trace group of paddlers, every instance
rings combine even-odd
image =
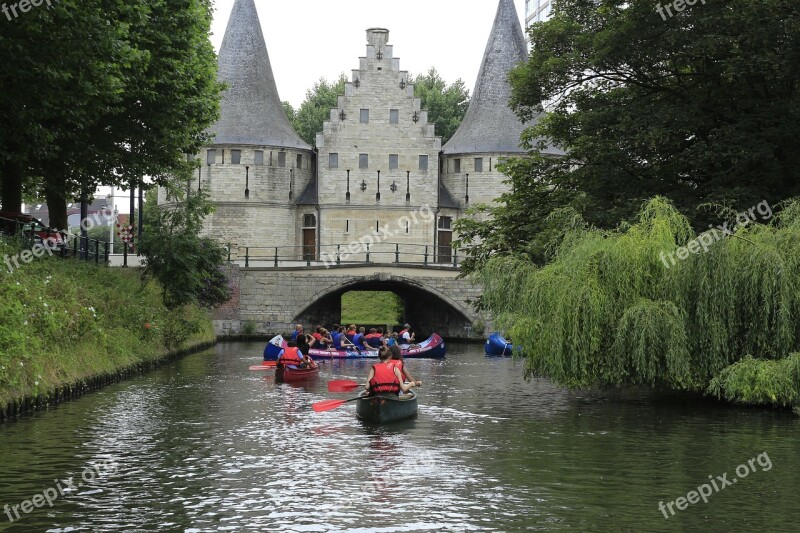
[[[410,325],[405,323],[400,332],[386,332],[381,328],[371,328],[368,333],[364,327],[357,328],[355,324],[347,326],[337,324],[330,330],[318,325],[312,334],[306,333],[302,324],[297,324],[290,338],[297,343],[302,352],[307,344],[306,354],[308,349],[335,350],[346,350],[350,349],[363,350],[376,350],[383,346],[391,346],[396,344],[405,345],[411,345],[415,343],[415,334],[410,331]]]
[[[355,324],[348,327],[336,325],[333,333],[318,325],[313,335],[306,334],[302,325],[298,323],[286,346],[278,355],[278,366],[303,369],[316,367],[316,363],[308,355],[312,346],[317,346],[321,349],[348,349],[348,347],[367,350],[377,348],[379,361],[370,368],[365,387],[371,394],[386,393],[400,394],[408,392],[411,388],[421,386],[422,382],[413,378],[405,366],[400,345],[414,343],[414,334],[410,332],[410,325],[406,323],[399,333],[384,335],[382,328],[372,328],[369,334],[365,334],[365,327],[356,330]]]

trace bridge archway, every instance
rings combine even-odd
[[[464,337],[465,329],[471,327],[472,322],[470,306],[465,302],[459,302],[438,290],[407,277],[379,274],[349,280],[329,287],[300,305],[293,313],[293,322],[300,323],[312,327],[317,324],[329,325],[341,322],[341,296],[351,291],[388,291],[397,294],[405,304],[405,321],[411,324],[418,340],[422,340],[434,332],[444,337]]]

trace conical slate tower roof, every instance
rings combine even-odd
[[[209,130],[216,135],[214,143],[219,144],[262,145],[311,150],[310,146],[300,138],[289,122],[279,96],[254,0],[235,0],[219,54],[219,80],[228,86],[222,97],[220,120]]]
[[[474,153],[496,153],[500,152],[525,153],[519,146],[521,133],[526,128],[508,106],[511,95],[511,88],[507,80],[509,71],[527,58],[527,47],[524,35],[513,0],[500,0],[497,12],[468,110],[462,123],[454,135],[443,148],[445,154]]]

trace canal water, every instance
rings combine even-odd
[[[796,531],[800,510],[800,421],[788,413],[732,408],[698,400],[628,391],[624,393],[568,392],[544,380],[524,381],[520,362],[484,357],[481,345],[450,345],[446,360],[410,360],[411,373],[423,381],[418,418],[386,427],[374,427],[356,420],[353,402],[328,413],[312,413],[313,402],[353,396],[326,392],[328,379],[360,379],[369,365],[363,361],[324,362],[320,381],[310,386],[276,385],[273,379],[247,371],[260,357],[261,343],[228,343],[185,358],[159,370],[0,428],[0,505],[10,505],[0,516],[1,531],[295,531],[299,532],[544,531]],[[690,492],[705,484],[705,501]]]

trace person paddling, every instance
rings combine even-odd
[[[289,341],[286,348],[282,350],[279,355],[277,364],[279,368],[283,366],[294,368],[312,368],[316,366],[309,356],[303,353],[299,350],[295,341]]]
[[[386,347],[382,347],[379,351],[379,358],[381,362],[372,366],[369,373],[366,387],[369,395],[373,395],[383,393],[389,393],[398,395],[400,391],[407,393],[413,388],[417,386],[416,382],[404,383],[399,369],[389,363],[391,356],[391,351]]]
[[[393,345],[388,347],[391,353],[391,357],[388,363],[391,366],[399,369],[402,377],[407,381],[415,383],[416,386],[422,386],[422,381],[415,380],[410,374],[405,366],[401,350],[397,343]]]

